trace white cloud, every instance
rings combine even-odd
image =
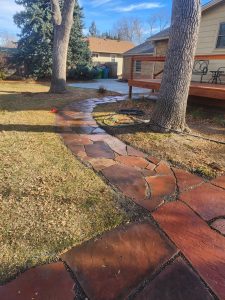
[[[113,0],[92,0],[91,2],[93,6],[97,7],[108,3],[112,1]]]
[[[136,4],[132,4],[127,6],[121,6],[114,9],[115,11],[122,12],[130,12],[136,10],[141,10],[150,9],[159,8],[163,7],[163,5],[157,2],[153,2],[151,3],[147,2],[143,2],[143,3]]]

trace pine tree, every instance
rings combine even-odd
[[[74,16],[74,23],[71,32],[69,47],[67,65],[68,63],[68,68],[73,68],[78,65],[83,65],[83,66],[91,64],[91,54],[88,46],[88,42],[84,39],[83,33],[83,29],[84,25],[82,19],[84,18],[82,8],[80,8],[79,4],[75,3]]]
[[[18,66],[24,65],[25,69],[25,74],[28,76],[41,77],[50,76],[51,72],[52,62],[53,31],[53,29],[50,2],[43,0],[16,0],[16,3],[24,6],[25,10],[19,13],[14,16],[14,21],[21,30],[20,38],[18,42],[18,51],[14,58]]]
[[[18,50],[14,58],[14,62],[19,66],[24,65],[25,69],[25,75],[39,78],[50,77],[52,72],[52,62],[53,40],[53,26],[50,0],[15,0],[17,4],[23,5],[25,9],[21,12],[16,14],[14,17],[14,21],[21,30],[21,34],[19,35]],[[91,57],[88,47],[88,45],[85,41],[82,33],[83,29],[83,24],[82,20],[83,16],[82,10],[77,3],[74,10],[74,24],[71,33],[68,57],[68,68],[74,67],[76,65],[86,65],[90,63]]]
[[[98,32],[97,27],[95,21],[93,21],[90,26],[89,28],[89,32],[90,36],[97,37],[98,36]]]

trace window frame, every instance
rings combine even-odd
[[[112,54],[110,55],[111,59],[111,62],[114,63],[116,62],[116,58],[117,58],[116,54]]]
[[[221,26],[224,25],[225,25],[225,22],[221,22],[220,24],[219,22],[219,26],[216,42],[216,49],[225,49],[225,43],[224,46],[220,46],[218,45],[219,39],[220,37],[224,37],[225,39],[225,33],[224,31],[224,35],[222,35],[220,34]]]
[[[94,52],[94,53],[91,54],[91,57],[94,58],[99,58],[99,53]]]
[[[141,73],[142,71],[142,61],[140,60],[136,60],[135,63],[135,73]],[[139,68],[137,66],[139,65],[136,63],[140,63]]]

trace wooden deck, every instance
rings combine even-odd
[[[209,98],[221,100],[225,100],[225,85],[219,84],[200,83],[196,82],[191,82],[189,93],[190,96],[195,96]],[[132,87],[138,87],[155,90],[159,90],[161,83],[161,79],[131,79],[133,80],[128,80],[128,84],[130,88],[130,92],[132,92],[131,86]]]

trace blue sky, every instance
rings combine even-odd
[[[169,18],[171,10],[172,0],[163,1],[161,0],[155,0],[151,1],[143,0],[78,0],[84,9],[85,19],[85,26],[87,30],[91,22],[95,21],[99,30],[102,31],[106,31],[110,30],[117,21],[123,18],[127,18],[132,17],[139,18],[143,21],[143,25],[146,31],[146,36],[148,33],[148,29],[147,20],[153,15],[164,15]],[[19,32],[17,28],[13,22],[13,16],[17,11],[21,10],[21,6],[16,5],[14,0],[0,0],[0,34],[5,33],[9,35],[15,35]],[[202,3],[208,2],[208,0],[203,0]]]

